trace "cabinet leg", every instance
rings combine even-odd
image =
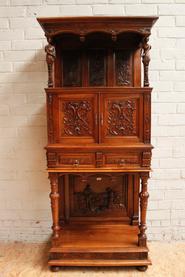
[[[53,231],[53,238],[58,238],[59,236],[59,232],[60,228],[59,223],[59,198],[58,183],[58,174],[56,173],[49,173],[49,177],[51,185],[51,191],[50,195],[51,203],[52,215],[53,223],[52,227]]]
[[[148,268],[148,266],[138,266],[136,267],[138,271],[145,272]]]
[[[146,229],[147,229],[146,222],[146,215],[148,200],[149,194],[147,190],[147,186],[149,175],[149,173],[147,172],[145,173],[141,173],[141,191],[139,195],[140,199],[140,221],[139,228],[140,232],[138,236],[138,245],[141,246],[146,246],[147,242]]]

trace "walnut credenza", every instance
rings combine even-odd
[[[48,43],[45,48],[48,71],[48,88],[46,88],[47,103],[48,145],[46,146],[49,177],[51,184],[51,191],[50,195],[53,221],[53,233],[48,262],[54,272],[61,266],[135,266],[140,270],[146,270],[151,261],[148,257],[146,230],[146,215],[148,196],[147,185],[150,169],[152,146],[150,142],[151,132],[151,90],[148,78],[149,55],[150,45],[148,44],[151,28],[157,19],[156,17],[67,17],[63,18],[37,18],[45,33]],[[143,71],[143,81],[141,77]]]

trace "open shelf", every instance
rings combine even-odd
[[[115,266],[147,265],[152,264],[148,258],[148,247],[138,247],[138,227],[128,225],[118,224],[109,224],[105,225],[99,224],[76,224],[65,226],[60,232],[59,238],[52,241],[52,246],[50,250],[50,254],[49,265],[68,266],[86,266],[84,265],[93,266],[106,266],[104,265]]]

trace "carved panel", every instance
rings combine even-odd
[[[106,67],[105,52],[102,50],[92,50],[90,51],[89,52],[89,85],[92,86],[102,86],[106,85]]]
[[[145,94],[144,97],[144,142],[146,143],[150,143],[151,131],[151,95],[149,94]]]
[[[136,100],[114,100],[110,101],[109,99],[108,104],[108,116],[107,121],[108,125],[107,130],[107,135],[112,136],[123,136],[136,135]]]
[[[52,94],[48,94],[47,97],[47,104],[48,116],[47,120],[48,132],[48,140],[51,144],[54,140],[54,133],[53,118],[53,98]]]
[[[81,177],[75,177],[71,181],[71,197],[72,201],[71,206],[71,215],[74,216],[86,217],[89,216],[115,216],[117,217],[126,215],[126,187],[125,180],[123,176],[116,176],[113,178],[110,176],[99,174],[93,175],[88,177],[84,179]]]
[[[53,152],[47,152],[47,155],[48,167],[56,166],[57,160],[57,153]]]
[[[62,65],[63,71],[63,86],[81,86],[82,81],[81,74],[81,66],[80,57],[80,53],[75,51],[64,51],[63,54],[63,67]]]
[[[115,71],[116,85],[119,86],[131,86],[132,84],[132,73],[131,54],[129,51],[124,50],[120,50],[115,53]]]
[[[74,193],[76,198],[77,198],[77,202],[79,207],[79,210],[84,214],[94,213],[98,213],[107,209],[122,208],[123,204],[120,197],[119,193],[115,191],[110,187],[106,187],[105,191],[97,192],[93,190],[90,184],[87,184],[83,191]]]
[[[101,152],[96,152],[96,167],[98,167],[98,168],[103,166],[103,153]]]
[[[144,153],[143,151],[142,160],[142,166],[146,167],[150,167],[151,163],[151,153],[152,155],[151,151],[145,151]]]
[[[63,121],[64,131],[63,129],[64,135],[71,136],[87,136],[92,135],[92,126],[89,121],[90,121],[89,115],[92,114],[92,110],[91,102],[87,100],[82,101],[78,100],[74,101],[67,101],[63,102],[63,110],[64,114]]]

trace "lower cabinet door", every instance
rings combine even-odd
[[[95,143],[98,138],[98,112],[97,114],[98,106],[98,102],[97,104],[98,99],[96,93],[88,93],[84,94],[71,92],[70,91],[54,96],[54,108],[53,112],[54,124],[54,128],[56,140],[57,143],[68,144],[80,144],[82,145],[88,143]]]
[[[118,144],[122,145],[126,143],[129,144],[133,142],[137,142],[142,141],[143,131],[143,95],[138,93],[133,95],[117,93],[113,94],[114,93],[101,93],[100,114],[101,134],[100,141],[104,143],[114,144]]]

